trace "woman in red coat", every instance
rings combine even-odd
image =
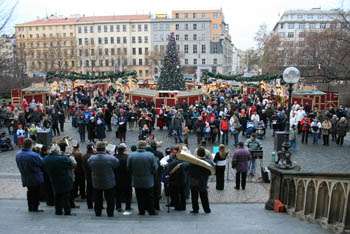
[[[302,135],[302,145],[303,143],[308,144],[308,136],[311,124],[311,121],[309,117],[305,116],[301,121],[300,123],[301,127]]]

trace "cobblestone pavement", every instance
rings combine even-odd
[[[314,145],[309,143],[309,145],[301,145],[298,140],[298,152],[294,155],[294,160],[301,166],[303,171],[314,172],[341,172],[345,173],[350,171],[350,156],[349,152],[350,139],[347,138],[343,147],[339,147],[332,142],[331,146],[327,147],[322,145]],[[245,192],[237,192],[233,190],[234,171],[229,167],[227,167],[227,184],[224,192],[219,192],[215,190],[215,177],[210,177],[210,199],[214,202],[262,202],[266,201],[268,195],[269,185],[257,182],[259,179],[253,178],[248,179],[249,183]],[[25,192],[20,184],[19,173],[15,161],[15,151],[0,153],[0,198],[25,198]],[[271,158],[271,154],[273,150],[273,139],[269,130],[265,139],[261,141],[264,149],[264,166],[269,165]],[[174,138],[167,136],[167,131],[155,130],[156,140],[162,141],[161,151],[167,147],[175,144]],[[68,121],[65,126],[66,131],[61,136],[70,136],[74,139],[79,139],[76,129],[72,128]],[[129,146],[137,142],[137,136],[138,132],[134,129],[127,132],[127,143]],[[115,144],[119,142],[115,138],[115,132],[107,132],[107,141]],[[190,149],[193,151],[197,146],[195,136],[190,136]],[[86,144],[82,144],[81,148],[84,153]],[[240,140],[246,140],[242,136]],[[258,174],[257,178],[259,177],[259,170],[257,170]],[[229,148],[233,148],[231,143]],[[232,143],[232,137],[229,141]],[[209,150],[212,147],[208,146]]]
[[[55,216],[53,208],[42,206],[45,212],[33,214],[26,211],[25,201],[21,200],[0,200],[0,233],[22,234],[23,233],[91,233],[126,233],[161,234],[165,233],[170,234],[176,233],[207,234],[218,233],[222,234],[231,233],[251,234],[253,233],[276,234],[302,234],[306,233],[315,234],[322,234],[329,233],[318,225],[300,221],[296,218],[285,214],[277,214],[273,212],[264,210],[263,204],[213,204],[211,207],[212,213],[208,215],[201,213],[198,215],[192,215],[187,212],[178,212],[172,211],[168,214],[163,206],[159,216],[145,216],[141,217],[136,214],[136,206],[130,216],[124,216],[118,213],[112,218],[107,218],[104,212],[102,217],[95,217],[93,211],[87,211],[85,204],[81,204],[80,209],[74,209],[72,212],[78,215],[74,216]]]

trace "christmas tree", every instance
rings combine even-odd
[[[160,76],[158,80],[158,89],[161,90],[184,90],[185,88],[185,82],[183,76],[181,72],[180,62],[178,56],[178,55],[174,33],[171,33],[168,38],[168,44],[166,49],[166,53],[163,60],[161,70]]]

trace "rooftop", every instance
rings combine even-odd
[[[16,25],[18,26],[26,26],[47,25],[69,25],[85,23],[107,22],[126,21],[136,21],[149,20],[151,16],[147,15],[116,15],[114,16],[84,16],[78,17],[80,16],[74,17],[55,17],[53,16],[41,19],[39,19]]]

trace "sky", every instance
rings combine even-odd
[[[229,25],[233,43],[239,49],[247,49],[255,46],[254,36],[260,25],[266,24],[270,31],[285,10],[296,9],[309,9],[317,7],[324,9],[331,9],[343,7],[350,10],[350,0],[100,0],[96,1],[82,0],[19,0],[19,4],[6,31],[10,32],[15,24],[48,16],[52,14],[68,16],[73,14],[98,15],[115,15],[138,14],[145,14],[162,12],[170,14],[171,10],[192,9],[218,9],[222,8],[225,16],[225,20]],[[1,1],[17,1],[15,0],[0,0]]]

